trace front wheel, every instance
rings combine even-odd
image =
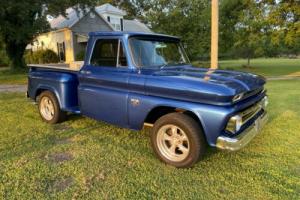
[[[190,117],[184,114],[180,113],[172,113],[164,116],[157,120],[152,130],[151,139],[151,143],[154,150],[158,158],[167,164],[180,168],[190,167],[196,163],[204,154],[206,149],[206,141],[203,135],[202,130],[196,121]]]
[[[52,92],[48,91],[44,91],[39,95],[38,102],[38,106],[40,115],[45,122],[52,124],[58,123],[64,121],[66,117],[66,112],[62,111],[60,108],[58,101],[56,97]]]

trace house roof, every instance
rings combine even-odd
[[[83,13],[82,11],[77,12],[76,10],[72,8],[68,8],[66,11],[66,17],[60,15],[57,17],[49,21],[51,29],[55,29],[70,28],[72,26],[82,18],[84,14]]]
[[[75,24],[87,13],[90,12],[90,9],[86,9],[86,13],[85,13],[82,11],[80,9],[78,13],[74,8],[68,8],[66,11],[66,17],[60,15],[57,17],[49,21],[51,29],[55,29],[70,28]],[[95,8],[96,13],[107,22],[102,16],[101,14],[108,13],[117,14],[123,16],[127,13],[115,7],[108,3],[107,3],[100,6],[96,7]]]
[[[152,31],[144,24],[137,20],[124,20],[124,31],[127,31],[132,32],[130,31],[141,32],[152,33]]]
[[[60,15],[57,17],[49,21],[51,29],[58,30],[56,29],[70,28],[74,25],[86,14],[93,11],[87,9],[86,12],[81,11],[77,12],[74,8],[68,8],[66,11],[66,17]],[[111,27],[111,24],[101,15],[105,13],[117,14],[121,16],[127,15],[125,14],[127,13],[115,7],[108,3],[107,3],[101,6],[95,7],[95,13],[100,17]],[[124,31],[132,31],[141,32],[152,33],[152,32],[146,25],[142,23],[137,20],[124,20]]]
[[[105,4],[104,4],[100,6],[95,7],[95,11],[99,14],[108,13],[115,14],[119,15],[124,16],[127,14],[126,12],[116,7],[115,7],[108,3],[107,3]]]

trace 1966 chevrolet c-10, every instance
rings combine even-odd
[[[178,167],[190,167],[203,157],[208,145],[214,147],[233,151],[244,147],[260,130],[267,120],[266,108],[268,101],[264,87],[265,78],[249,73],[219,70],[212,70],[190,66],[189,60],[178,38],[165,35],[128,32],[92,32],[89,39],[84,64],[79,70],[74,70],[48,66],[30,65],[28,88],[27,96],[38,102],[39,111],[43,120],[52,124],[63,121],[66,117],[66,113],[76,113],[107,122],[118,126],[135,130],[141,130],[145,124],[152,127],[151,142],[154,151],[160,160],[168,164]]]

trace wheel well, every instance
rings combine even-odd
[[[178,113],[182,113],[190,117],[196,121],[202,131],[204,137],[207,142],[206,135],[206,134],[201,121],[195,113],[191,111],[184,109],[172,107],[162,106],[161,107],[157,107],[151,110],[148,114],[145,121],[144,120],[144,125],[147,126],[153,127],[153,124],[161,117],[167,114],[176,112]]]
[[[47,89],[38,89],[35,95],[35,99],[36,101],[39,99],[37,99],[40,94],[45,91],[47,91]]]
[[[186,110],[184,109],[172,107],[165,106],[161,106],[153,109],[149,112],[145,120],[145,123],[153,124],[161,117],[167,114],[176,112],[185,114],[189,116],[195,120],[195,121],[199,123],[200,126],[202,126],[200,121],[196,114],[191,111]]]
[[[43,91],[48,91],[54,94],[54,95],[57,99],[58,101],[58,98],[55,92],[54,92],[50,89],[45,89],[39,88],[41,89],[38,89],[35,96],[35,100],[37,101],[39,99],[37,99],[41,93],[45,92]]]

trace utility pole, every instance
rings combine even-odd
[[[217,69],[218,67],[218,36],[219,32],[218,28],[219,18],[219,0],[212,0],[211,7],[212,7],[211,12],[211,69]]]

